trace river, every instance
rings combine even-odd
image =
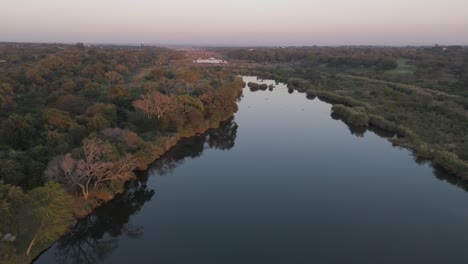
[[[127,191],[77,224],[75,229],[56,243],[36,260],[37,264],[64,263],[335,263],[468,263],[468,196],[466,184],[434,167],[428,162],[415,159],[408,150],[393,146],[386,138],[394,136],[374,128],[364,129],[350,127],[331,114],[331,105],[316,98],[308,98],[279,84],[271,91],[251,91],[246,87],[234,118],[221,126],[202,135],[183,140],[135,181],[129,183]],[[253,77],[244,77],[245,82],[258,81]]]

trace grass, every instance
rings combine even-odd
[[[412,74],[415,72],[416,68],[415,66],[408,64],[408,60],[406,59],[401,58],[397,60],[397,66],[396,68],[385,72],[385,74],[392,75],[407,75]]]

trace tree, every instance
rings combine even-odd
[[[115,84],[119,83],[122,78],[122,76],[118,73],[114,71],[109,71],[104,74],[105,78],[109,84]]]
[[[95,131],[99,131],[108,127],[109,127],[109,121],[106,119],[100,114],[96,114],[89,119],[88,123],[88,127]]]
[[[186,111],[191,108],[197,109],[198,110],[202,112],[204,111],[204,106],[201,100],[201,99],[193,97],[187,94],[182,94],[184,95],[178,95],[177,98],[179,105],[181,105],[184,109]]]
[[[117,120],[117,109],[116,105],[112,104],[97,103],[87,108],[87,114],[92,116],[96,115],[100,115],[110,123],[118,121]]]
[[[114,101],[123,100],[128,97],[130,95],[128,90],[123,88],[124,87],[112,85],[107,88],[107,98]]]
[[[19,184],[23,182],[27,177],[27,176],[24,172],[25,164],[23,164],[14,159],[5,159],[1,158],[0,161],[0,180],[2,180],[10,184]]]
[[[177,76],[182,80],[186,87],[188,95],[189,93],[190,95],[190,90],[195,83],[197,83],[200,78],[200,73],[197,71],[193,69],[181,69],[177,72]]]
[[[118,73],[123,74],[125,75],[129,73],[129,70],[127,66],[120,64],[115,67],[117,68],[115,68]]]
[[[30,145],[31,139],[34,134],[34,130],[32,125],[28,117],[29,116],[25,116],[17,114],[11,114],[7,119],[2,122],[2,139],[1,139],[4,143],[16,148],[26,149]]]
[[[28,193],[27,202],[27,217],[35,223],[30,226],[32,232],[32,236],[25,254],[29,255],[34,245],[53,242],[54,241],[67,232],[73,219],[71,208],[72,198],[58,183],[50,182],[45,185],[46,186],[36,188]]]
[[[144,112],[149,119],[155,116],[159,119],[168,111],[175,109],[177,104],[173,96],[169,96],[158,92],[150,92],[144,95],[141,95],[140,99],[134,101],[133,104],[134,107],[139,109]]]
[[[35,84],[40,85],[44,84],[46,82],[35,68],[32,68],[28,70],[27,69],[26,76],[31,82]]]
[[[14,92],[12,86],[8,83],[0,83],[0,108],[5,108],[9,107],[13,105]]]
[[[24,194],[21,188],[9,184],[5,184],[0,179],[0,233],[6,234],[9,233],[13,235],[20,230],[17,225],[19,223],[17,218],[20,205],[24,202]],[[0,236],[0,240],[2,240],[2,236]]]
[[[47,108],[43,110],[42,115],[44,119],[46,124],[52,129],[65,129],[69,127],[74,121],[71,118],[68,113],[55,108]]]
[[[109,143],[97,138],[91,138],[84,141],[83,146],[83,159],[74,159],[69,152],[64,156],[60,156],[51,161],[45,173],[47,178],[63,184],[73,191],[78,188],[86,200],[89,196],[90,191],[95,190],[110,182],[118,180],[125,180],[134,177],[133,172],[135,168],[135,162],[128,156],[119,160],[115,161],[111,159],[112,149]]]
[[[54,104],[58,109],[75,114],[83,114],[86,108],[88,103],[87,102],[83,97],[71,94],[67,94],[59,97]]]
[[[14,247],[14,243],[20,233],[21,229],[18,217],[19,213],[20,207],[24,202],[25,195],[20,187],[4,184],[0,179],[0,261],[7,263],[16,263],[16,248]]]

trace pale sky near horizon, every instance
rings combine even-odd
[[[168,1],[152,0],[1,0],[0,9],[0,41],[40,42],[131,43],[223,45],[399,45],[468,44],[468,0],[329,0],[325,1],[309,0],[241,0],[234,1],[214,0],[172,0]]]

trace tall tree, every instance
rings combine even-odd
[[[31,231],[31,239],[26,251],[26,255],[29,255],[33,247],[38,244],[51,243],[67,232],[73,219],[73,217],[70,209],[72,200],[71,196],[57,183],[49,182],[44,186],[33,189],[28,195],[27,210],[27,215],[29,219],[33,220],[34,224],[30,225]]]
[[[176,108],[177,103],[173,96],[169,96],[158,92],[150,92],[141,96],[140,99],[134,101],[133,104],[134,107],[139,109],[144,112],[149,119],[156,116],[159,120],[167,111],[170,111]]]
[[[63,184],[72,190],[78,188],[85,199],[89,197],[90,191],[95,190],[110,182],[121,179],[122,180],[133,178],[133,171],[135,168],[135,163],[129,156],[115,161],[110,158],[112,149],[109,143],[97,138],[92,138],[84,141],[83,146],[83,159],[74,159],[69,152],[64,156],[58,157],[51,161],[45,174],[47,178]]]

